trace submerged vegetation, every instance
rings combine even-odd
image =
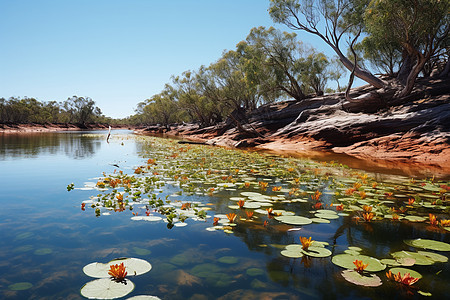
[[[233,150],[200,145],[180,145],[176,141],[152,137],[134,136],[143,144],[142,153],[144,164],[131,167],[129,175],[122,170],[116,170],[111,174],[104,174],[96,182],[88,183],[81,189],[101,191],[98,195],[92,197],[81,204],[82,210],[91,211],[98,217],[108,217],[112,212],[128,214],[134,221],[166,222],[168,228],[189,226],[194,221],[204,223],[204,229],[211,232],[222,231],[227,234],[239,235],[248,230],[272,233],[298,230],[304,227],[343,221],[332,238],[335,242],[342,235],[353,228],[369,233],[375,230],[389,230],[397,228],[400,223],[444,237],[450,234],[447,220],[450,207],[450,183],[434,179],[418,179],[393,176],[384,180],[379,180],[369,173],[350,169],[335,162],[314,162],[309,160],[276,156],[255,152]],[[364,255],[365,249],[349,245],[348,249],[342,252],[327,242],[314,241],[311,237],[300,236],[297,244],[281,245],[281,256],[291,259],[325,259],[331,256],[327,261],[345,269],[342,273],[344,279],[357,285],[377,287],[392,279],[407,286],[416,285],[421,276],[413,267],[448,263],[448,257],[437,252],[450,252],[450,245],[439,240],[421,239],[405,240],[402,248],[378,257]],[[385,279],[377,275],[388,268],[391,275]],[[424,294],[431,292],[432,286],[423,286]],[[122,278],[121,273],[114,271],[115,277]],[[112,141],[119,140],[121,136],[114,136]],[[421,267],[421,272],[428,272]]]

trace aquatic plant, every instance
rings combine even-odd
[[[415,278],[410,276],[410,273],[406,273],[402,276],[400,272],[396,273],[398,274],[393,274],[390,269],[390,271],[386,272],[386,277],[391,280],[401,283],[405,285],[410,286],[417,282],[420,278]]]
[[[110,265],[110,269],[108,272],[108,273],[114,280],[119,281],[123,281],[125,278],[127,274],[126,269],[123,262],[120,264]]]
[[[368,266],[369,265],[368,263],[366,264],[363,263],[362,260],[357,260],[353,261],[354,262],[352,263],[356,266],[354,270],[360,273],[364,271]]]
[[[309,238],[303,237],[299,237],[300,241],[302,245],[302,249],[304,250],[308,250],[308,249],[312,244],[314,242],[310,236]]]

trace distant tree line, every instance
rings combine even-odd
[[[228,117],[236,118],[248,111],[256,109],[259,105],[285,99],[293,98],[299,101],[308,97],[334,91],[326,86],[330,80],[338,81],[347,71],[334,59],[330,60],[321,52],[298,41],[295,33],[282,32],[273,28],[258,27],[252,29],[245,41],[238,43],[235,50],[225,51],[220,59],[208,66],[202,66],[196,71],[185,71],[181,75],[172,77],[171,82],[165,85],[163,91],[138,104],[136,115],[131,117],[130,122],[145,124],[157,124],[167,125],[175,122],[196,122],[203,126],[209,126],[222,121]],[[338,84],[338,89],[344,88]]]
[[[73,96],[62,102],[53,101],[41,102],[33,98],[26,97],[22,98],[12,97],[8,99],[0,98],[0,123],[13,123],[17,124],[34,123],[42,124],[49,123],[69,123],[81,125],[83,126],[90,123],[110,123],[114,120],[103,115],[100,108],[97,107],[92,99],[88,97],[81,97]]]

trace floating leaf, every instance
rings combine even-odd
[[[123,297],[132,292],[134,288],[134,284],[130,280],[126,280],[126,282],[117,282],[108,278],[100,278],[87,283],[81,288],[81,295],[87,298],[92,299],[113,299]]]
[[[126,299],[128,300],[160,300],[162,299],[156,296],[140,295],[136,296],[135,296],[128,298]]]
[[[275,218],[275,219],[283,223],[293,225],[307,225],[312,223],[312,220],[308,218],[299,216],[282,216],[284,215],[276,217]]]
[[[36,250],[35,249],[34,254],[39,255],[44,255],[51,254],[53,252],[52,249],[48,248],[41,248]]]
[[[281,251],[281,255],[286,256],[284,257],[295,258],[299,258],[304,256],[302,252],[301,251],[297,251],[291,250],[286,249]]]
[[[390,254],[396,259],[399,260],[403,258],[410,258],[415,259],[415,264],[418,265],[430,265],[434,264],[434,261],[431,259],[427,257],[416,252],[404,251],[398,251]]]
[[[9,289],[14,291],[25,290],[30,289],[33,285],[32,283],[28,282],[20,282],[18,283],[12,284],[8,286]]]
[[[408,245],[418,248],[434,250],[439,251],[450,251],[450,244],[443,242],[434,240],[424,239],[417,239],[413,240],[405,240],[404,242]]]
[[[397,267],[393,268],[392,268],[389,270],[393,273],[391,274],[398,274],[400,271],[400,273],[402,277],[407,273],[409,273],[411,277],[418,278],[422,278],[422,275],[419,273],[413,270],[405,268]]]
[[[382,285],[382,281],[381,280],[377,275],[373,274],[360,274],[359,272],[352,270],[343,270],[341,274],[346,280],[357,285],[359,285],[369,287],[376,287]]]
[[[219,262],[227,264],[235,264],[240,260],[236,257],[232,256],[223,256],[218,259]]]
[[[262,275],[266,272],[262,269],[258,268],[250,268],[246,270],[246,274],[253,277]]]
[[[340,254],[333,256],[332,261],[335,264],[341,267],[348,269],[354,269],[354,264],[352,263],[356,260],[361,260],[364,264],[368,264],[368,266],[365,270],[365,271],[370,272],[376,272],[384,270],[387,267],[377,259],[375,258],[363,255],[356,255],[358,256],[347,254]]]
[[[311,246],[306,250],[302,249],[302,253],[308,256],[315,257],[326,257],[331,256],[332,252],[324,247]]]
[[[448,261],[448,257],[444,256],[443,255],[431,252],[423,251],[418,251],[418,254],[422,255],[434,261],[435,262],[441,262],[443,263]]]
[[[134,276],[143,274],[151,270],[152,267],[150,263],[142,259],[134,258],[118,258],[120,259],[115,259],[105,264],[96,262],[88,264],[83,268],[83,272],[88,276],[96,278],[108,278],[109,276],[108,272],[111,265],[119,264],[123,262],[129,277],[130,276]]]

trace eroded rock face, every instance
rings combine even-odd
[[[431,166],[439,173],[450,175],[450,79],[429,81],[418,86],[412,94],[405,98],[393,100],[389,103],[372,103],[368,109],[367,103],[348,102],[342,93],[311,98],[300,101],[287,101],[264,105],[248,114],[246,123],[242,123],[238,126],[228,123],[202,128],[191,125],[178,126],[164,132],[170,135],[181,135],[191,139],[203,141],[209,144],[236,147],[254,147],[275,150],[283,149],[292,152],[309,152],[317,150],[326,150],[346,154],[363,159],[377,161],[385,165],[387,161],[411,164],[425,164]],[[364,94],[377,92],[368,85],[352,90],[351,95],[357,98]],[[376,105],[381,105],[376,109]]]

